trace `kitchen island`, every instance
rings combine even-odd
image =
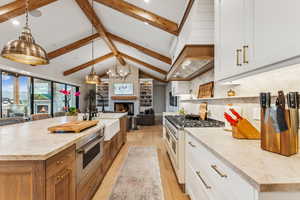
[[[265,151],[261,149],[259,140],[238,140],[231,137],[231,132],[227,132],[220,128],[186,128],[186,161],[187,171],[186,180],[187,190],[193,200],[203,198],[210,195],[212,199],[232,199],[255,200],[275,200],[284,199],[295,200],[300,198],[300,154],[289,157],[284,156]],[[201,187],[195,187],[194,185],[199,182]]]
[[[60,117],[0,127],[0,199],[11,200],[21,199],[32,200],[52,200],[61,199],[66,200],[83,199],[87,200],[91,199],[99,186],[104,176],[108,170],[117,154],[126,140],[126,113],[113,119],[106,120],[100,119],[98,125],[90,128],[80,133],[74,133],[52,134],[47,131],[48,127],[72,121],[78,119],[75,117]],[[108,139],[102,143],[96,144],[88,150],[77,149],[77,145],[82,141],[87,140],[94,134],[104,129],[109,135]],[[92,166],[86,165],[84,161],[78,161],[79,155],[85,156],[86,151],[99,154],[99,159],[94,162]],[[118,127],[114,127],[117,123]],[[85,160],[90,161],[86,157]],[[84,173],[81,174],[80,169]]]

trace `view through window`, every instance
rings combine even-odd
[[[39,114],[41,114],[46,113],[51,114],[51,83],[50,81],[38,79],[34,78],[34,113]]]
[[[54,93],[52,94],[54,95],[53,98],[53,112],[56,113],[60,112],[64,112],[64,109],[66,105],[65,104],[65,95],[59,91],[64,90],[65,90],[66,85],[64,84],[58,83],[54,83],[53,86]]]
[[[28,118],[30,114],[30,109],[31,85],[31,81],[30,77],[24,76],[19,76],[15,74],[12,73],[2,72],[2,117],[5,118],[17,117]]]

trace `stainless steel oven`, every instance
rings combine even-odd
[[[102,129],[92,134],[80,141],[76,144],[76,152],[77,174],[77,183],[79,183],[83,178],[91,173],[93,173],[96,168],[100,166],[100,161],[103,155],[104,135],[104,130]]]

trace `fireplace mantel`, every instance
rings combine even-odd
[[[111,96],[111,99],[114,100],[136,100],[139,98],[136,96]]]

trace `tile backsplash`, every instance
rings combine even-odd
[[[242,116],[246,118],[251,122],[258,128],[260,125],[259,120],[257,120],[258,111],[260,110],[259,99],[258,97],[260,92],[270,92],[275,96],[279,90],[283,90],[285,93],[293,91],[300,91],[300,82],[299,78],[300,72],[300,65],[295,65],[293,66],[287,67],[269,72],[264,73],[249,77],[236,81],[240,85],[228,85],[219,83],[215,83],[214,92],[214,97],[226,97],[228,89],[232,89],[236,92],[236,96],[247,97],[249,98],[233,99],[228,99],[220,100],[208,101],[208,116],[215,119],[219,120],[224,121],[223,115],[225,110],[225,106],[229,104],[232,105],[241,107],[242,111]],[[211,70],[191,81],[191,97],[196,98],[198,93],[199,85],[201,85],[214,80],[214,72],[215,71]],[[198,114],[199,110],[199,104],[195,103],[180,103],[179,108],[183,107],[187,113]],[[274,104],[274,97],[272,102]]]

